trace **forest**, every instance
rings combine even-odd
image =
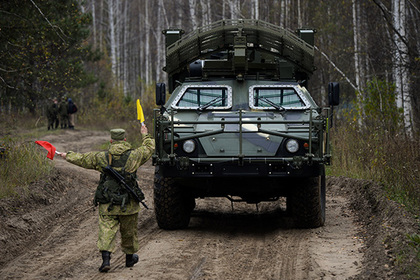
[[[414,196],[414,204],[419,201],[419,191],[415,183],[419,177],[420,156],[418,150],[420,123],[419,91],[420,81],[420,2],[412,0],[318,0],[185,0],[179,1],[157,0],[64,0],[60,1],[42,0],[11,0],[0,3],[0,114],[3,120],[29,116],[39,125],[45,121],[45,108],[52,98],[72,98],[79,105],[78,124],[94,124],[131,119],[135,100],[140,97],[150,120],[154,102],[154,84],[166,81],[165,67],[165,43],[162,31],[169,28],[179,28],[188,33],[200,27],[222,19],[257,19],[294,31],[300,28],[315,28],[315,64],[317,69],[309,81],[309,90],[319,105],[327,105],[327,82],[340,82],[342,103],[336,112],[337,118],[334,154],[334,174],[374,179],[384,183],[399,191],[389,194],[398,201]]]

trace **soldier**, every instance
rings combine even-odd
[[[122,250],[126,255],[126,267],[131,267],[138,262],[138,256],[136,253],[139,248],[137,233],[137,229],[138,213],[140,209],[139,203],[134,200],[131,194],[127,194],[123,188],[112,178],[105,174],[103,169],[109,165],[123,176],[132,189],[138,188],[136,177],[136,170],[149,159],[154,151],[155,143],[149,134],[146,126],[141,126],[142,142],[141,146],[136,149],[132,149],[130,144],[126,141],[124,129],[111,129],[111,143],[107,152],[90,152],[82,154],[70,151],[67,153],[61,153],[60,156],[69,162],[85,168],[97,170],[101,172],[100,182],[96,191],[94,200],[95,204],[99,204],[99,233],[97,245],[102,255],[103,262],[99,269],[100,272],[106,272],[110,270],[110,263],[111,253],[115,251],[115,240],[119,225],[121,236],[121,244]]]
[[[63,96],[61,103],[60,101],[58,112],[59,112],[60,124],[61,128],[63,129],[67,128],[69,120],[68,109],[68,105],[65,98]]]
[[[68,97],[68,111],[69,125],[69,129],[74,129],[75,121],[75,115],[74,115],[78,110],[77,106],[75,104],[70,97],[69,99]]]
[[[48,126],[48,130],[57,128],[59,123],[58,117],[58,113],[57,100],[58,99],[54,98],[52,103],[48,106],[47,111]]]

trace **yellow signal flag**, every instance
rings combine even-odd
[[[140,100],[138,98],[136,103],[137,107],[137,118],[143,126],[145,120],[142,108],[140,104]]]

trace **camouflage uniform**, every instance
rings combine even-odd
[[[70,129],[74,129],[75,121],[75,114],[77,110],[77,106],[74,103],[71,98],[68,98],[68,108],[67,106],[68,112],[68,119],[69,123],[68,124]]]
[[[48,130],[52,129],[56,129],[58,126],[59,122],[58,115],[58,111],[57,102],[54,98],[54,101],[48,106],[47,111],[48,126]]]
[[[61,128],[67,128],[69,120],[68,109],[68,105],[65,99],[63,99],[60,104],[58,109],[59,113],[60,124]]]
[[[100,251],[115,252],[115,240],[119,224],[122,239],[121,244],[122,249],[125,254],[133,254],[138,251],[139,247],[137,235],[137,221],[140,208],[139,204],[134,199],[130,199],[124,212],[119,205],[113,205],[112,209],[108,209],[111,203],[99,204],[99,233],[97,245]],[[126,172],[133,173],[150,158],[154,150],[155,143],[149,134],[144,134],[142,138],[142,145],[138,148],[131,151],[124,168]],[[106,167],[108,163],[106,156],[106,152],[89,152],[83,154],[69,151],[67,154],[66,161],[88,169],[94,169],[102,172],[102,168]],[[113,141],[110,145],[108,152],[115,157],[119,157],[125,152],[131,149],[131,145],[124,141]]]

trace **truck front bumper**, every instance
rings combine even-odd
[[[223,158],[186,158],[182,157],[163,160],[153,159],[153,164],[161,167],[159,169],[164,177],[183,177],[202,178],[221,177],[314,177],[320,175],[320,164],[328,164],[328,160],[317,158],[296,156],[292,158],[249,158],[245,157]]]

